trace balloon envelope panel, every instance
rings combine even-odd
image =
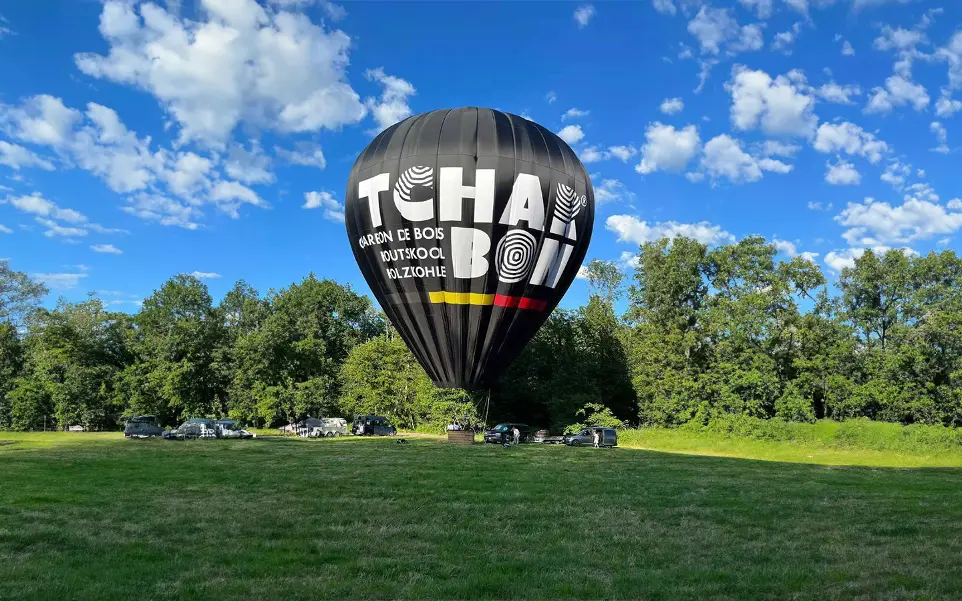
[[[571,148],[554,133],[523,117],[483,108],[442,109],[411,117],[381,132],[359,156],[349,178],[345,201],[345,220],[349,240],[361,271],[382,308],[434,382],[440,387],[487,388],[521,351],[560,300],[580,268],[590,241],[594,212],[594,193],[586,170]]]

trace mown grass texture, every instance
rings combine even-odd
[[[434,438],[413,438],[401,446],[393,438],[317,440],[266,437],[245,441],[134,441],[112,434],[1,434],[0,471],[0,599],[333,599],[356,598],[454,599],[867,599],[962,599],[962,470],[947,468],[904,469],[830,466],[676,454],[629,449],[577,449],[542,445],[454,447]]]

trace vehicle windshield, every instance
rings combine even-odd
[[[495,431],[502,432],[508,430],[509,426],[506,424],[499,424],[492,429]]]

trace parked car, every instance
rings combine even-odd
[[[125,425],[124,436],[128,438],[144,438],[155,437],[164,435],[164,430],[157,422],[155,416],[149,415],[145,416],[138,416],[130,418]]]
[[[535,443],[554,444],[561,444],[565,441],[563,436],[554,436],[550,435],[549,430],[543,429],[535,432],[531,439],[531,441]]]
[[[311,438],[326,437],[333,437],[347,434],[348,430],[347,421],[342,418],[307,418],[297,423],[294,430],[298,436]]]
[[[351,431],[351,435],[358,435],[393,436],[397,434],[396,428],[383,416],[371,415],[356,416],[352,424]]]
[[[216,426],[213,420],[202,418],[191,418],[174,429],[165,431],[163,434],[164,439],[171,440],[189,440],[201,438],[217,438],[217,433]]]
[[[215,422],[215,433],[218,438],[236,439],[234,438],[244,439],[255,438],[257,434],[248,431],[242,428],[233,420],[226,419],[224,420],[219,420]]]
[[[516,427],[520,432],[520,442],[530,442],[532,437],[531,427],[526,424],[520,423],[501,423],[484,432],[484,441],[487,443],[499,443],[510,442],[514,439],[512,430]]]
[[[613,447],[617,446],[617,434],[616,430],[612,428],[590,427],[581,430],[575,434],[564,436],[564,444],[571,446],[594,446],[594,432],[599,430],[601,437],[599,444],[603,447]]]

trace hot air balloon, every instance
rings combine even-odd
[[[408,118],[384,130],[361,152],[350,173],[345,200],[345,220],[348,237],[358,265],[378,302],[437,387],[483,390],[517,357],[565,294],[583,262],[591,238],[595,198],[588,174],[573,150],[553,132],[523,117],[490,109],[472,107],[431,111]]]

